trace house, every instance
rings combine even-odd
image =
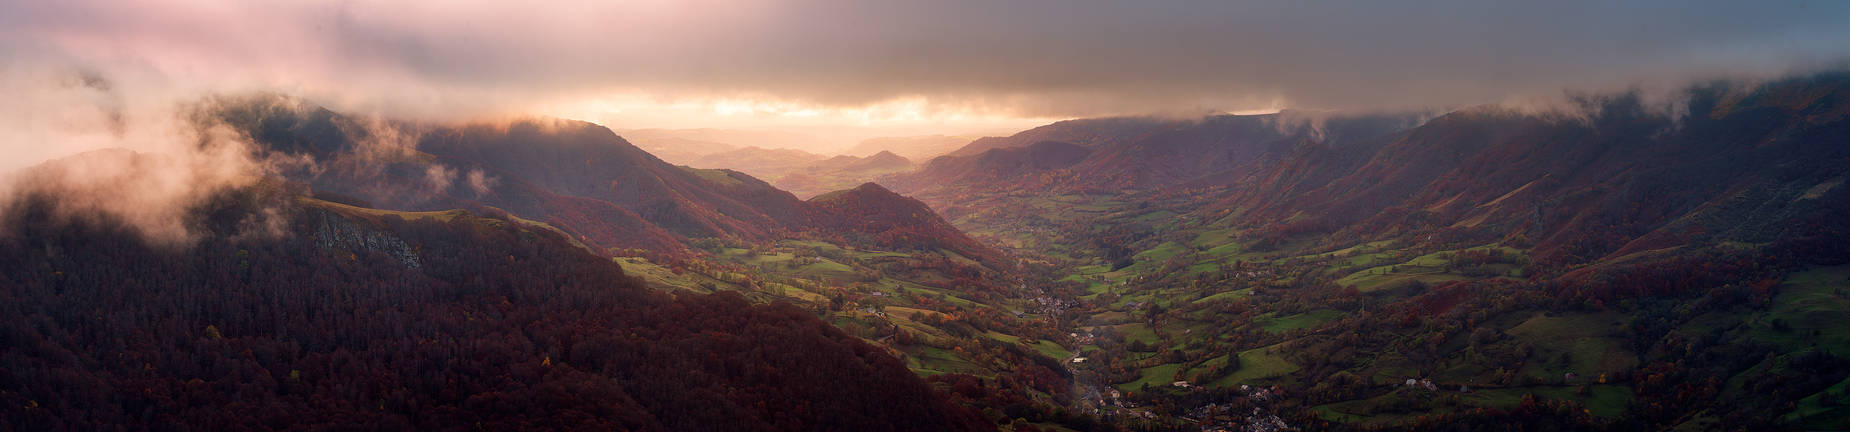
[[[1071,360],[1071,363],[1073,363],[1077,364],[1086,362],[1089,359],[1086,357],[1076,357]]]
[[[1186,381],[1176,381],[1172,383],[1172,386],[1180,388],[1188,388],[1193,386]]]

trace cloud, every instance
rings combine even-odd
[[[198,137],[200,146],[191,151],[144,153],[122,149],[95,150],[0,176],[0,217],[10,217],[7,213],[22,209],[19,199],[32,197],[47,205],[51,216],[59,223],[81,220],[120,222],[137,231],[152,244],[175,247],[188,246],[198,235],[189,224],[191,210],[225,189],[251,186],[259,180],[263,165],[251,159],[246,146],[221,129],[207,129]],[[257,209],[261,220],[246,220],[246,224],[274,233],[281,217],[272,209]]]
[[[1835,2],[1640,1],[1347,3],[1247,2],[975,1],[920,2],[647,0],[534,7],[523,3],[430,1],[274,2],[79,2],[15,2],[0,21],[6,55],[70,60],[80,64],[144,69],[178,81],[283,89],[350,109],[431,115],[478,114],[596,94],[634,94],[664,102],[739,98],[821,108],[864,107],[895,100],[926,100],[917,112],[1029,116],[1082,116],[1201,109],[1237,110],[1271,106],[1332,109],[1429,107],[1494,102],[1515,94],[1631,86],[1643,80],[1777,73],[1796,66],[1841,60],[1850,44],[1850,4]]]
[[[0,94],[6,95],[0,106],[0,218],[26,208],[24,198],[36,198],[59,224],[77,220],[106,221],[125,224],[154,245],[186,247],[197,237],[190,211],[226,190],[256,185],[265,175],[290,170],[312,172],[318,170],[312,158],[277,153],[256,155],[244,137],[216,119],[198,114],[214,102],[162,84],[147,75],[119,69],[112,76],[98,70],[57,65],[12,63],[0,66]],[[264,235],[278,233],[282,214],[272,208],[258,208],[238,234]]]
[[[1682,108],[1681,84],[1715,78],[1760,79],[1807,69],[1842,66],[1850,47],[1850,2],[1629,1],[1356,3],[1066,0],[891,2],[800,0],[632,0],[565,5],[442,1],[55,1],[0,0],[0,176],[0,199],[43,190],[70,193],[67,209],[122,215],[158,238],[185,240],[187,233],[167,217],[215,190],[247,184],[253,175],[285,169],[315,171],[313,160],[251,159],[235,138],[186,118],[187,107],[214,95],[263,92],[298,96],[352,115],[361,158],[389,160],[407,155],[421,132],[381,120],[504,117],[564,106],[641,122],[613,127],[700,127],[703,121],[805,119],[812,124],[905,120],[920,128],[942,119],[1018,119],[980,123],[990,128],[1053,117],[1191,113],[1289,108],[1303,113],[1444,108],[1489,103],[1520,110],[1572,113],[1589,107],[1564,87],[1594,92],[1631,88],[1646,108],[1674,114]],[[434,184],[489,193],[496,182],[484,173],[445,167],[426,174]],[[45,160],[114,147],[137,153],[94,153],[81,164],[27,173],[18,170]],[[1323,115],[1281,122],[1279,126],[1321,128]],[[908,135],[961,131],[909,129]]]
[[[466,175],[466,180],[472,191],[479,197],[489,194],[497,182],[496,179],[487,177],[485,173],[479,169],[473,169]]]
[[[440,164],[432,164],[426,170],[426,179],[433,190],[440,193],[447,190],[452,187],[457,176],[456,170]]]

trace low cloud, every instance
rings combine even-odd
[[[280,154],[257,155],[242,135],[217,119],[198,115],[211,101],[183,97],[171,87],[151,84],[147,77],[133,74],[107,75],[95,70],[44,65],[14,64],[0,67],[0,86],[7,98],[0,107],[0,218],[22,209],[20,199],[36,198],[59,224],[82,220],[121,222],[142,234],[151,244],[185,247],[198,237],[187,213],[223,191],[254,185],[267,175],[291,170],[316,171],[313,158]],[[247,221],[252,234],[277,231],[280,215],[272,209],[256,209],[260,220]]]
[[[421,131],[378,119],[443,120],[506,118],[554,105],[620,100],[624,118],[666,119],[722,111],[749,118],[1029,118],[1224,112],[1265,108],[1338,112],[1430,110],[1489,103],[1510,109],[1584,116],[1588,106],[1562,88],[1594,92],[1635,89],[1645,107],[1672,115],[1688,108],[1675,88],[1715,78],[1758,79],[1842,65],[1850,48],[1850,2],[1762,3],[1716,1],[1536,2],[1307,3],[1046,1],[853,2],[820,0],[647,0],[543,7],[507,2],[394,1],[154,2],[0,0],[0,177],[0,199],[41,192],[58,194],[64,212],[120,215],[156,238],[183,242],[190,235],[169,217],[215,191],[247,184],[265,173],[321,170],[312,159],[273,157],[255,161],[238,138],[187,117],[214,95],[255,93],[292,95],[351,114],[356,160],[394,160],[411,155]],[[440,166],[425,174],[432,186],[491,193],[496,179],[479,171]],[[42,161],[105,149],[125,149],[135,153],[97,153],[63,168],[21,171]],[[1319,129],[1321,116],[1282,119],[1280,126]]]
[[[466,179],[469,186],[477,197],[488,195],[497,182],[496,180],[487,176],[484,172],[479,169],[475,169],[468,172]]]
[[[50,214],[58,224],[81,220],[121,222],[141,233],[151,243],[164,246],[186,246],[196,238],[188,211],[226,189],[250,186],[258,181],[264,165],[251,159],[247,147],[221,130],[204,130],[196,150],[153,153],[144,153],[122,149],[96,150],[60,159],[0,177],[0,214],[20,209],[16,200],[31,197],[49,205]],[[276,220],[255,222],[273,232]],[[269,219],[280,218],[271,211]]]
[[[454,185],[457,175],[454,169],[438,164],[433,164],[426,168],[426,180],[434,190],[439,193],[446,191]]]

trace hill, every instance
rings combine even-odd
[[[560,228],[601,252],[639,248],[668,256],[688,256],[687,243],[700,238],[720,238],[751,242],[768,242],[825,227],[855,226],[838,221],[814,219],[825,216],[791,194],[738,171],[675,167],[632,145],[602,126],[581,122],[547,119],[523,119],[503,123],[437,124],[391,123],[346,117],[300,100],[270,96],[222,99],[208,115],[224,121],[262,145],[261,151],[309,157],[312,168],[287,170],[281,174],[310,184],[319,195],[356,199],[358,204],[403,211],[423,211],[462,208],[480,211],[498,209]],[[864,166],[883,169],[895,160],[878,156]]]
[[[991,430],[990,423],[951,403],[886,353],[788,304],[754,306],[732,293],[672,297],[649,290],[610,261],[578,248],[553,230],[519,219],[479,217],[464,211],[409,213],[346,206],[299,196],[299,187],[267,182],[220,193],[184,213],[197,241],[178,247],[151,244],[111,214],[64,220],[53,210],[61,198],[29,190],[6,208],[0,247],[0,321],[6,323],[0,361],[0,424],[23,430],[91,430],[129,427],[226,429],[311,428],[726,430]],[[254,230],[251,220],[271,220],[276,231]]]
[[[1796,317],[1843,313],[1819,293],[1850,287],[1839,274],[1850,259],[1850,192],[1840,187],[1850,168],[1850,74],[1832,72],[1761,82],[1715,82],[1689,87],[1667,105],[1632,92],[1573,96],[1569,108],[1541,112],[1489,106],[1462,109],[1422,121],[1417,115],[1321,116],[1306,122],[1279,115],[1210,117],[1065,147],[1090,150],[1069,165],[974,171],[978,155],[947,155],[892,185],[932,205],[955,226],[1031,260],[1048,262],[1046,290],[1077,304],[1064,316],[1086,362],[1075,367],[1076,392],[1126,392],[1121,402],[1102,396],[1086,405],[1121,415],[1139,415],[1140,406],[1173,406],[1196,419],[1259,411],[1300,427],[1358,429],[1523,424],[1592,429],[1832,429],[1850,426],[1850,411],[1833,404],[1846,377],[1838,368],[1850,362],[1841,324],[1798,324]],[[1036,136],[1098,136],[1096,124],[1069,122],[1037,128]]]
[[[1069,168],[1090,156],[1093,149],[1063,142],[1044,141],[1025,146],[996,148],[971,156],[947,156],[933,159],[918,172],[897,176],[895,183],[921,189],[977,183],[1020,180],[1024,177]]]
[[[882,151],[876,154],[864,157],[838,156],[813,163],[803,168],[772,179],[772,183],[779,188],[790,191],[800,197],[812,197],[828,192],[848,189],[878,178],[909,171],[914,168],[912,161],[891,152]]]
[[[873,155],[883,152],[890,152],[902,157],[913,160],[927,160],[956,150],[970,143],[975,137],[960,136],[928,135],[924,136],[873,138],[861,141],[854,146],[842,152],[843,155],[862,157]]]
[[[1093,147],[1103,143],[1122,141],[1153,131],[1181,123],[1181,121],[1147,117],[1120,117],[1112,118],[1067,120],[1035,128],[1006,137],[986,137],[977,139],[945,156],[974,156],[993,149],[1003,148],[1024,147],[1040,142],[1049,141],[1065,142],[1086,147]]]
[[[893,249],[944,249],[981,262],[999,262],[1001,257],[998,252],[966,236],[934,213],[922,202],[896,194],[874,183],[867,183],[853,189],[834,192],[815,197],[808,201],[818,214],[816,220],[833,221],[834,225],[821,227],[826,231],[857,233],[873,237],[870,241],[846,243],[870,243]]]
[[[824,161],[826,156],[793,149],[769,149],[757,147],[745,147],[738,149],[705,155],[689,162],[688,166],[700,168],[737,170],[760,178],[776,178],[790,173],[799,171]]]

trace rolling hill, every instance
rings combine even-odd
[[[993,426],[925,383],[896,358],[790,304],[751,305],[735,293],[672,296],[648,289],[606,258],[591,254],[548,226],[515,218],[477,216],[466,211],[408,212],[356,207],[309,198],[299,185],[269,181],[221,192],[184,213],[194,241],[180,246],[153,244],[109,213],[74,219],[56,217],[59,197],[34,188],[9,204],[0,241],[0,294],[6,343],[0,345],[0,425],[29,430],[88,430],[130,427],[231,429],[308,428],[727,430],[994,430]]]

